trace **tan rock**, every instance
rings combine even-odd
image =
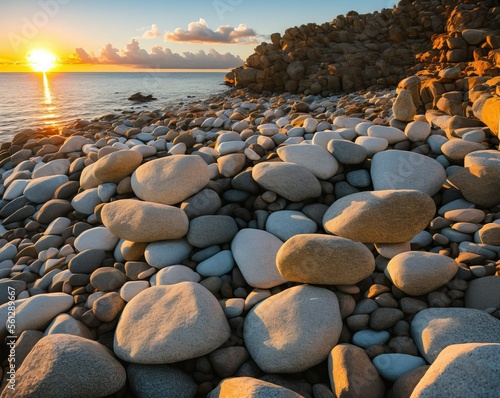
[[[104,225],[115,235],[122,239],[134,242],[149,242],[178,239],[186,235],[189,227],[189,222],[185,213],[177,207],[129,199],[106,203],[101,212],[101,218]]]
[[[249,377],[236,377],[232,378],[227,378],[221,381],[217,387],[208,394],[208,398],[225,398],[246,397],[263,398],[268,397],[291,398],[303,398],[302,396],[286,388],[261,380]]]
[[[194,155],[177,155],[158,159],[146,163],[141,166],[132,174],[131,185],[134,192],[138,197],[144,200],[169,205],[176,204],[197,193],[209,183],[210,179],[210,170],[208,166],[201,157]]]
[[[380,398],[384,397],[385,389],[384,383],[365,351],[361,348],[350,344],[338,344],[331,352],[328,358],[329,373],[331,386],[337,397],[364,398]]]
[[[298,234],[287,240],[280,249],[276,257],[276,264],[281,275],[288,281],[314,284],[337,285],[349,285],[354,284],[371,275],[375,267],[375,261],[372,254],[365,245],[344,238],[318,234]]]
[[[420,296],[431,292],[435,290],[449,282],[457,272],[458,268],[458,264],[451,258],[438,254],[415,251],[398,254],[390,260],[385,271],[386,275],[391,279],[394,285],[406,293],[413,296]]]
[[[448,179],[449,183],[461,192],[465,199],[477,205],[484,207],[491,207],[500,204],[500,166],[475,166],[462,169],[452,174]]]
[[[415,115],[417,110],[413,100],[411,92],[403,89],[399,91],[398,95],[393,105],[393,113],[395,118],[400,121],[409,122],[413,121]]]
[[[500,224],[494,223],[490,223],[483,226],[479,231],[479,236],[482,243],[496,246],[500,246]]]
[[[482,120],[490,129],[494,135],[499,136],[499,127],[500,121],[499,117],[500,113],[500,98],[496,97],[486,100],[483,107],[482,114]]]
[[[123,150],[111,153],[99,159],[95,164],[92,171],[93,176],[101,182],[107,182],[118,183],[125,177],[133,173],[141,164],[143,157],[139,152],[128,150]]]
[[[384,243],[397,243],[411,240],[415,235],[423,230],[435,215],[436,207],[431,197],[421,191],[413,190],[384,190],[380,191],[355,193],[344,197],[334,202],[326,212],[323,218],[323,226],[327,232],[336,235],[361,242]]]

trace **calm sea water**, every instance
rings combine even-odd
[[[156,109],[175,104],[203,99],[227,89],[223,84],[224,72],[159,72],[155,73],[129,72],[125,73],[49,73],[45,76],[40,73],[0,73],[0,142],[8,141],[20,129],[62,124],[77,119],[90,119],[110,113],[119,113],[123,111],[138,111],[142,109]],[[141,91],[144,95],[152,94],[159,100],[143,104],[138,104],[127,100],[128,96]]]

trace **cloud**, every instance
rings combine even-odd
[[[111,44],[105,45],[100,51],[99,55],[89,54],[82,48],[77,48],[75,56],[77,57],[78,63],[91,64],[108,64],[127,65],[139,68],[166,69],[227,69],[242,65],[244,62],[240,57],[229,53],[222,54],[212,48],[207,52],[201,50],[195,53],[189,52],[185,52],[181,54],[172,52],[170,49],[159,46],[154,46],[149,53],[144,49],[141,48],[137,39],[132,39],[125,49],[121,50],[116,48]]]
[[[224,43],[231,44],[235,43],[244,44],[255,44],[258,36],[255,30],[250,28],[246,24],[241,24],[237,27],[227,26],[219,26],[215,31],[209,28],[208,24],[204,19],[200,18],[199,21],[189,23],[187,30],[179,28],[175,29],[174,32],[168,32],[165,37],[165,41],[187,42],[198,43]]]
[[[141,37],[147,39],[153,39],[162,36],[157,25],[156,24],[152,24],[151,29],[146,30]]]

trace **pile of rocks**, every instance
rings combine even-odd
[[[293,28],[282,39],[273,35],[273,44],[259,47],[265,53],[253,58],[268,79],[251,86],[256,90],[284,88],[302,93],[258,94],[250,90],[234,90],[229,94],[182,106],[74,122],[61,130],[25,130],[0,147],[0,326],[3,397],[210,397],[271,396],[323,398],[348,395],[359,397],[497,396],[500,365],[500,222],[499,79],[496,68],[498,11],[490,2],[403,2],[395,10],[367,16],[352,13],[325,27],[333,37],[321,42],[319,26]],[[376,54],[394,55],[404,62],[420,51],[418,74],[407,78],[400,63],[372,58],[381,69],[367,80],[371,67],[339,75],[331,74],[314,82],[317,72],[310,47],[319,41],[328,47],[342,46],[346,59],[360,61],[354,48],[363,41]],[[395,84],[397,88],[328,95],[330,91],[353,88],[354,76],[361,76],[362,85]],[[303,69],[294,79],[282,78],[286,72]],[[434,50],[424,38],[434,33]],[[390,81],[387,71],[405,79]],[[388,43],[377,50],[375,41]]]
[[[366,92],[326,98],[288,94],[266,97],[240,91],[205,102],[129,115],[108,115],[93,121],[80,120],[52,136],[43,131],[23,131],[1,147],[2,201],[0,211],[3,226],[0,253],[0,335],[15,343],[16,390],[9,389],[9,352],[6,345],[2,397],[197,396],[224,397],[276,394],[293,397],[334,397],[350,392],[356,396],[449,396],[459,394],[495,394],[500,385],[488,375],[499,370],[500,322],[500,215],[498,130],[490,129],[477,120],[430,110],[418,115],[412,82],[405,80],[397,91]],[[15,295],[15,316],[9,312]]]
[[[278,33],[271,35],[271,43],[263,43],[255,48],[255,52],[246,61],[244,66],[235,69],[226,76],[226,83],[241,88],[247,87],[255,91],[284,91],[326,96],[334,93],[351,91],[371,87],[383,88],[396,85],[401,79],[422,70],[439,71],[445,67],[460,64],[462,70],[467,68],[468,74],[499,75],[500,55],[500,10],[494,1],[469,1],[449,0],[413,1],[404,0],[391,10],[386,9],[370,14],[349,13],[345,16],[341,15],[332,21],[321,25],[309,24],[288,29],[282,36]]]

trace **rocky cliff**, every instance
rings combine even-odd
[[[313,23],[287,29],[283,35],[277,33],[271,34],[271,43],[263,43],[255,48],[255,52],[246,60],[245,65],[235,69],[226,75],[226,83],[241,88],[248,88],[257,92],[268,91],[283,91],[326,96],[332,93],[352,91],[375,86],[388,87],[397,85],[401,79],[414,74],[435,75],[446,67],[458,65],[468,75],[499,75],[500,57],[500,8],[497,1],[420,0],[416,1],[402,0],[396,7],[369,14],[359,14],[353,11],[344,16],[340,15],[331,22],[318,25]]]

